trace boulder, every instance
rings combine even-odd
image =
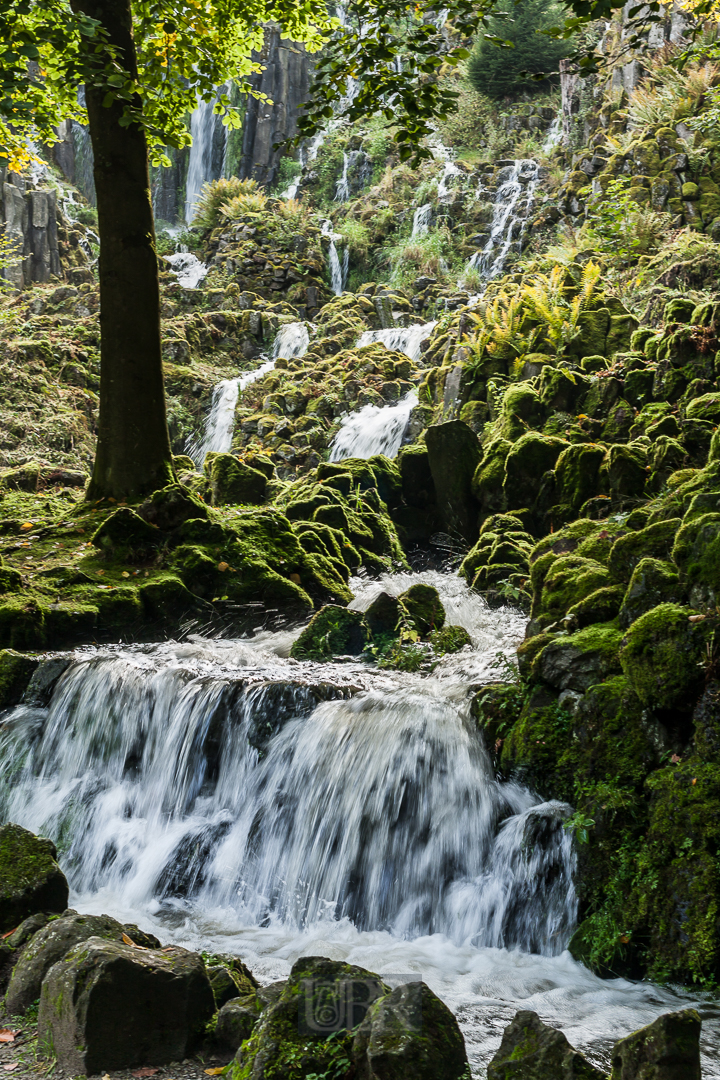
[[[0,710],[19,704],[38,665],[37,659],[10,649],[0,650]]]
[[[354,1039],[352,1050],[358,1080],[398,1080],[409,1077],[419,1080],[460,1080],[469,1070],[463,1037],[453,1014],[426,984],[419,981],[401,985],[371,1006]]]
[[[57,862],[57,851],[51,840],[38,837],[16,824],[10,823],[0,827],[0,934],[13,930],[26,918],[38,912],[62,912],[67,908],[69,891],[67,881]]]
[[[364,650],[367,639],[362,613],[348,609],[339,605],[325,605],[313,617],[293,644],[290,655],[296,659],[322,660],[334,655],[358,655]]]
[[[489,1080],[604,1080],[604,1073],[594,1067],[577,1051],[572,1047],[563,1033],[544,1024],[535,1012],[524,1010],[518,1012],[504,1031],[501,1046],[488,1066],[487,1075]]]
[[[706,655],[706,644],[712,633],[712,627],[703,621],[696,623],[690,622],[694,610],[672,603],[662,603],[641,615],[632,623],[623,641],[620,656],[623,671],[643,706],[670,709],[691,706],[702,685]]]
[[[687,1009],[676,1012],[664,1014],[651,1024],[642,1028],[616,1043],[612,1053],[612,1069],[610,1080],[700,1080],[701,1072],[699,1040],[701,1028],[701,1018],[695,1009]]]
[[[220,1051],[234,1055],[245,1040],[249,1038],[260,1015],[260,1005],[255,995],[249,995],[245,997],[236,997],[226,1002],[218,1011],[213,1040],[214,1045]]]
[[[418,582],[409,589],[398,598],[407,611],[411,619],[421,636],[426,637],[431,631],[441,629],[445,622],[445,611],[438,592],[434,587]]]
[[[6,1006],[11,1014],[22,1015],[40,996],[41,984],[51,967],[63,958],[72,948],[92,937],[121,942],[126,929],[118,922],[107,915],[96,916],[73,913],[50,921],[34,935],[22,953],[13,971],[6,997]]]
[[[158,1065],[181,1060],[198,1044],[215,1008],[209,980],[201,957],[178,947],[150,951],[92,936],[65,956],[63,962],[54,965],[43,982],[38,1021],[38,1040],[52,1048],[61,1069],[71,1075],[90,1075],[140,1066]]]
[[[471,544],[477,539],[478,531],[477,517],[478,507],[472,494],[472,481],[482,457],[481,447],[477,436],[463,421],[451,421],[427,429],[426,442],[438,509],[446,531],[453,535],[458,535]]]
[[[159,529],[145,520],[128,507],[120,507],[108,516],[92,536],[92,544],[115,558],[123,558],[129,561],[146,558],[161,544],[161,535]]]
[[[164,531],[171,531],[176,529],[189,519],[208,519],[207,507],[189,489],[178,484],[174,484],[153,493],[138,509],[138,514],[147,522]]]
[[[533,674],[540,676],[545,682],[559,690],[572,690],[583,694],[595,683],[603,682],[610,674],[619,671],[618,653],[621,642],[621,633],[611,625],[598,624],[590,626],[572,635],[559,637],[546,645],[533,664]]]
[[[384,635],[395,635],[401,618],[403,614],[403,608],[398,598],[382,591],[372,602],[365,613],[365,621],[373,637]]]
[[[268,480],[264,473],[252,467],[230,454],[218,454],[210,461],[207,471],[211,487],[212,505],[219,506],[230,504],[248,504],[257,505],[265,502]]]

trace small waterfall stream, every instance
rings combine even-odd
[[[54,838],[71,885],[72,906],[86,912],[106,912],[189,947],[239,953],[263,982],[284,977],[297,956],[322,954],[386,973],[419,973],[458,1014],[476,1077],[498,1047],[502,1030],[517,1008],[535,1009],[599,1062],[615,1038],[690,1000],[646,984],[598,980],[563,951],[574,923],[573,851],[564,804],[542,802],[518,783],[495,781],[481,737],[467,711],[467,688],[493,678],[493,657],[511,651],[523,635],[524,617],[510,609],[492,610],[458,578],[430,573],[351,581],[356,607],[365,609],[381,588],[397,594],[419,579],[440,589],[450,622],[466,626],[474,645],[443,659],[431,675],[383,672],[361,663],[323,665],[286,659],[293,635],[283,631],[242,641],[225,640],[81,649],[54,689],[48,708],[21,705],[7,712],[0,730],[0,816]]]
[[[333,232],[332,222],[328,220],[323,223],[322,235],[328,239],[328,263],[330,272],[331,286],[335,295],[341,295],[343,291],[347,269],[349,252],[346,247],[342,265],[335,242],[342,239],[342,235]]]
[[[210,409],[202,439],[190,439],[185,451],[201,469],[208,452],[226,453],[231,449],[235,413],[239,395],[245,388],[261,378],[275,367],[276,360],[281,357],[288,359],[302,356],[308,348],[310,337],[306,323],[292,322],[283,325],[279,330],[273,346],[273,355],[252,371],[231,379],[223,380],[214,387]]]
[[[538,181],[539,165],[534,159],[517,159],[513,165],[506,166],[500,173],[489,237],[483,249],[471,258],[469,266],[478,270],[484,279],[489,280],[502,274],[508,254],[513,246],[517,249],[521,249],[523,235],[527,225],[534,201],[534,196]]]
[[[213,148],[218,118],[214,111],[215,100],[210,101],[199,101],[191,115],[190,128],[192,137],[186,181],[185,220],[189,226],[195,215],[197,202],[204,183],[219,176],[219,171],[213,168]],[[227,128],[222,127],[222,139],[227,140]],[[219,92],[226,90],[224,85]]]
[[[393,459],[399,451],[412,411],[418,402],[417,391],[411,390],[398,404],[386,406],[367,405],[345,417],[338,432],[331,445],[330,461],[335,462],[348,458],[362,458],[366,459],[378,454],[382,454]]]

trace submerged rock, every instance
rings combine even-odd
[[[69,891],[67,881],[57,862],[57,851],[51,840],[38,837],[16,824],[10,823],[0,828],[0,933],[15,929],[27,917],[38,912],[63,912],[67,907]]]
[[[603,1080],[604,1074],[593,1066],[577,1051],[572,1047],[563,1033],[544,1024],[535,1012],[521,1009],[504,1031],[501,1046],[488,1066],[488,1080]]]
[[[94,937],[76,947],[50,971],[42,986],[38,1024],[39,1041],[52,1047],[62,1070],[72,1075],[88,1075],[145,1065],[159,1065],[183,1059],[198,1043],[214,1011],[214,998],[201,956],[173,946],[160,950],[144,950]]]

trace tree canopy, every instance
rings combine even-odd
[[[571,54],[572,47],[568,41],[559,40],[543,32],[563,24],[566,12],[563,6],[555,0],[524,0],[511,7],[507,17],[493,17],[489,24],[489,32],[499,38],[504,37],[510,47],[500,48],[485,35],[481,35],[472,51],[468,64],[468,75],[471,83],[476,90],[489,96],[498,98],[522,89],[530,89],[541,84],[532,80],[558,73],[559,61]]]

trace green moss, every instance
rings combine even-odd
[[[669,556],[676,533],[680,527],[682,521],[676,517],[647,526],[643,529],[629,533],[617,539],[613,545],[609,559],[608,566],[615,582],[625,582],[629,581],[633,571],[640,561],[645,558],[663,559]]]
[[[639,617],[629,628],[620,655],[623,671],[643,705],[667,709],[690,707],[702,684],[705,648],[711,629],[706,623],[689,623],[689,617],[695,613],[691,609],[669,602],[657,606]]]
[[[464,627],[456,625],[446,625],[441,629],[433,630],[427,637],[436,655],[442,655],[457,652],[467,646],[472,645],[472,638]]]
[[[399,600],[406,610],[410,619],[422,637],[426,637],[433,631],[439,631],[445,623],[445,611],[437,591],[434,587],[419,582],[399,596]]]
[[[555,471],[559,501],[578,511],[587,499],[604,493],[600,472],[605,456],[605,448],[594,444],[580,443],[570,446],[562,452],[557,462]]]
[[[650,558],[642,558],[634,569],[630,581],[622,599],[622,605],[619,612],[619,625],[626,629],[641,615],[662,603],[669,602],[680,602],[683,598],[679,577],[675,569],[670,563]]]
[[[712,603],[720,591],[720,512],[695,515],[678,530],[672,551],[672,560],[691,585],[700,586],[706,600]]]
[[[0,653],[0,709],[4,709],[19,703],[38,664],[36,659],[8,649],[3,649]]]
[[[293,644],[290,655],[295,659],[324,660],[334,655],[359,655],[363,650],[368,638],[368,632],[361,613],[335,605],[327,605],[320,609]]]

